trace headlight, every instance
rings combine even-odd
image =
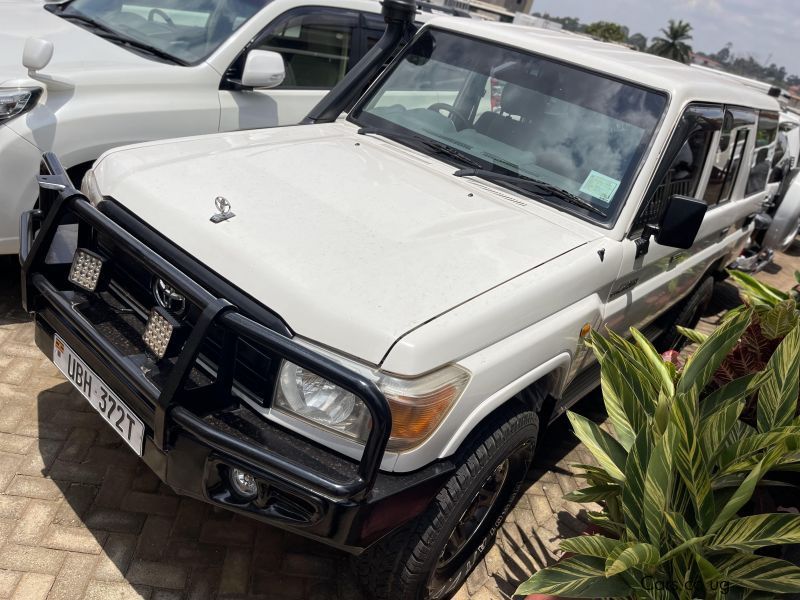
[[[38,99],[42,92],[42,88],[0,88],[0,124],[1,124],[30,110],[35,106]]]
[[[401,378],[379,373],[375,374],[376,383],[389,402],[393,423],[388,449],[397,451],[407,449],[420,443],[436,428],[452,405],[460,396],[469,380],[470,374],[458,366],[451,365],[419,378]],[[281,368],[273,408],[302,418],[316,425],[341,434],[361,443],[365,442],[371,429],[371,416],[363,402],[352,394],[321,377],[285,360]]]
[[[303,418],[315,424],[342,434],[359,441],[365,441],[368,436],[371,424],[370,414],[363,402],[350,393],[327,380],[299,366],[289,362],[284,362],[281,368],[274,404],[274,408]]]
[[[80,190],[89,200],[95,207],[102,201],[103,197],[99,189],[93,169],[91,169],[86,172],[82,181]]]

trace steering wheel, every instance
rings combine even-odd
[[[157,15],[163,19],[167,25],[173,28],[177,27],[174,22],[170,16],[166,12],[160,8],[152,8],[148,14],[148,22],[154,22],[155,15]]]
[[[430,105],[427,109],[436,112],[444,111],[448,112],[457,129],[461,130],[469,127],[471,122],[453,106],[443,102],[437,102]]]

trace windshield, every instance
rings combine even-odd
[[[148,46],[163,54],[163,58],[174,57],[176,62],[187,64],[197,63],[212,53],[236,30],[272,0],[73,0],[67,4],[51,5],[50,10],[66,19],[74,19],[76,23],[85,26],[99,35],[133,49],[146,51]],[[110,33],[118,33],[122,40],[115,39]]]
[[[432,28],[418,37],[384,79],[353,111],[351,119],[375,133],[380,131],[401,141],[461,166],[467,166],[459,156],[481,164],[485,172],[469,173],[521,191],[518,184],[532,178],[566,193],[542,195],[542,186],[522,186],[528,195],[597,222],[609,223],[618,211],[666,105],[665,95],[522,51]],[[431,149],[429,145],[412,143],[414,138],[435,140],[459,151],[448,155]],[[514,177],[491,177],[495,173]]]

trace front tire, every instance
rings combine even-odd
[[[491,416],[460,452],[457,459],[457,469],[423,514],[370,549],[358,562],[359,575],[371,598],[378,600],[441,600],[451,597],[459,588],[477,563],[489,549],[499,528],[519,496],[534,453],[539,426],[538,415],[530,410],[508,407]]]

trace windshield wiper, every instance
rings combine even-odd
[[[128,36],[119,33],[103,23],[93,18],[83,14],[77,13],[67,13],[59,10],[59,16],[65,19],[77,21],[86,25],[94,29],[96,34],[104,39],[122,44],[176,64],[186,66],[188,63],[162,50]]]
[[[413,142],[420,143],[432,150],[436,153],[445,155],[455,159],[464,164],[469,165],[477,170],[483,170],[483,164],[457,149],[446,144],[426,137],[419,134],[413,134],[370,127],[361,127],[357,133],[362,135],[369,134],[379,135],[391,139],[406,139]]]
[[[607,218],[607,214],[593,205],[589,202],[563,189],[542,180],[532,178],[520,175],[508,175],[484,169],[461,169],[453,173],[454,176],[461,177],[474,176],[490,180],[506,182],[522,187],[527,186],[532,186],[539,190],[541,195],[548,196],[552,196],[577,206],[603,217]]]

